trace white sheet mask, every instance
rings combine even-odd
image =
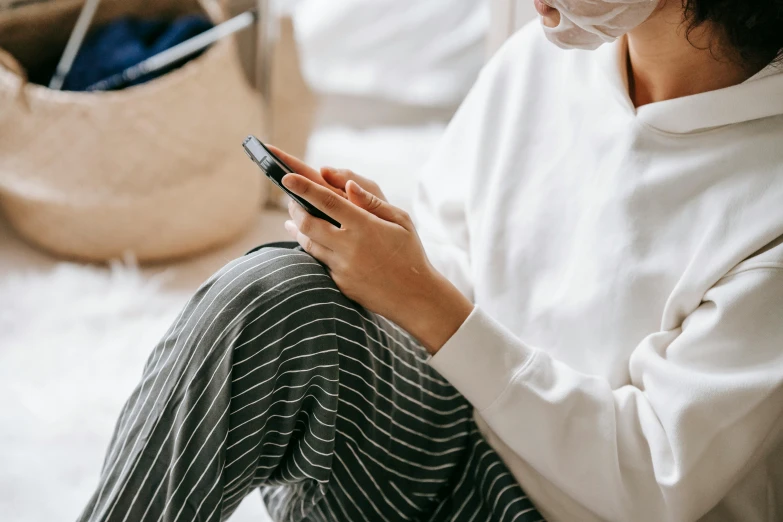
[[[548,39],[560,47],[570,49],[580,49],[593,50],[605,43],[612,42],[640,25],[649,18],[659,4],[661,0],[546,0],[546,3],[560,12],[561,22],[556,28],[543,27]]]

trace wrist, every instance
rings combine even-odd
[[[414,336],[427,350],[432,355],[438,352],[459,329],[472,312],[474,307],[473,303],[462,294],[454,285],[438,272],[432,269],[432,274],[427,285],[423,288],[417,303],[409,307],[411,315],[401,326]]]

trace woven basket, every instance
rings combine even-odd
[[[194,254],[227,241],[242,232],[256,217],[266,187],[254,166],[242,154],[241,143],[246,134],[262,132],[262,104],[258,94],[248,86],[237,57],[234,39],[226,38],[184,66],[156,80],[120,91],[101,93],[57,92],[26,82],[23,66],[9,53],[0,51],[0,206],[15,229],[31,242],[58,255],[87,260],[105,260],[132,253],[141,261],[154,261]],[[63,45],[81,3],[58,1],[52,6],[25,7],[24,18],[0,17],[0,44],[29,60],[34,59],[31,36],[39,36],[46,49]],[[199,7],[184,1],[104,0],[95,23],[126,13],[150,16],[171,15]],[[201,2],[215,23],[224,18],[217,2]],[[33,31],[43,25],[52,30]]]

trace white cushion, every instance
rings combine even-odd
[[[343,0],[339,2],[323,0],[299,0],[294,11],[294,20],[301,49],[304,75],[315,90],[322,93],[378,98],[412,105],[445,106],[458,104],[472,85],[486,57],[486,34],[489,23],[488,1],[482,0]]]

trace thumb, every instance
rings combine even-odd
[[[402,225],[403,217],[398,209],[369,192],[365,190],[354,180],[349,180],[346,185],[346,191],[349,201],[361,208],[373,214],[381,219]]]
[[[330,167],[323,167],[321,170],[321,175],[329,184],[338,189],[345,190],[348,180],[350,179],[347,175],[347,171]]]

